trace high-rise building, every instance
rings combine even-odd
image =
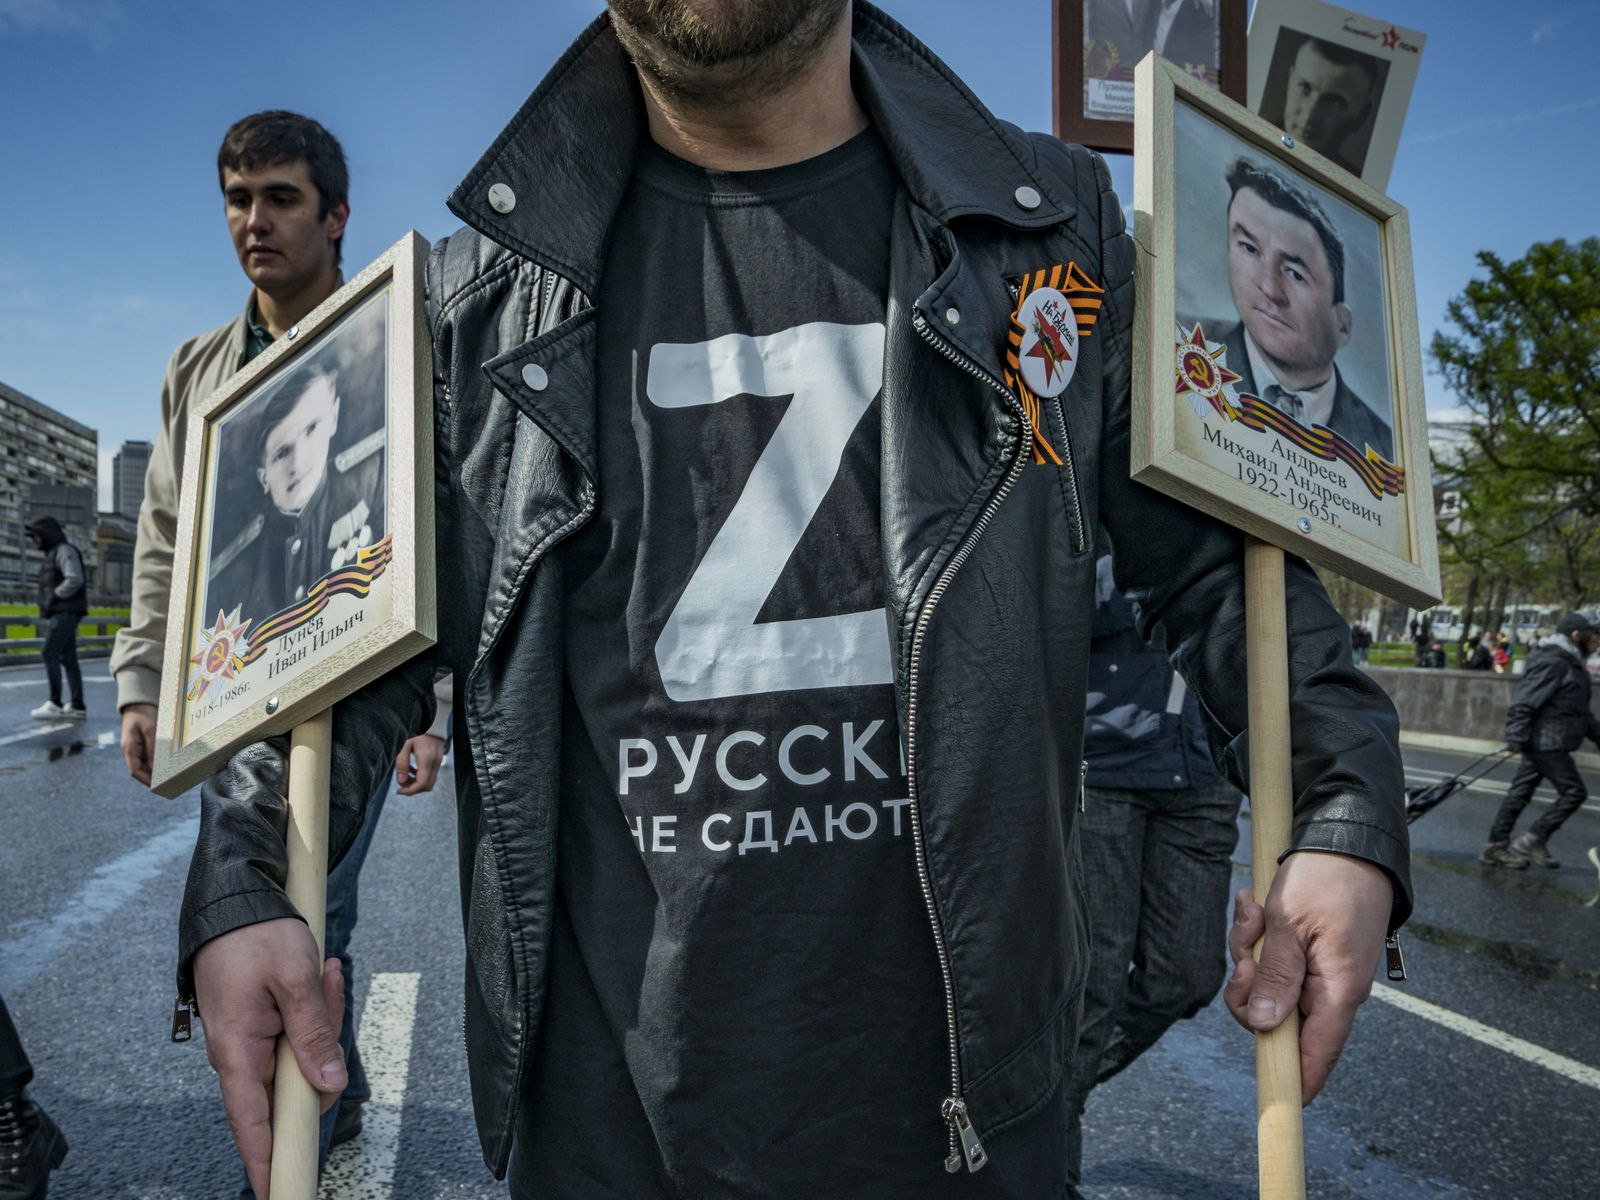
[[[41,559],[28,540],[24,528],[26,521],[49,514],[59,519],[69,539],[82,550],[89,579],[95,580],[96,554],[97,439],[96,431],[0,382],[0,598],[16,602],[36,599],[36,582]]]
[[[125,516],[137,519],[143,498],[145,474],[153,451],[153,444],[147,441],[125,441],[113,459],[113,480],[112,511]]]

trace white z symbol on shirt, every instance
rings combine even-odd
[[[837,475],[848,442],[882,385],[884,326],[880,323],[853,325],[814,322],[760,337],[733,333],[695,344],[657,344],[649,354],[647,396],[659,408],[682,408],[719,403],[741,395],[793,398],[733,507],[686,586],[657,640],[656,658],[667,696],[680,702],[780,691],[892,683],[893,670],[885,609],[757,624],[756,618]]]

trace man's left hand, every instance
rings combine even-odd
[[[1255,1033],[1274,1029],[1297,1007],[1303,1015],[1299,1039],[1303,1105],[1309,1103],[1322,1088],[1342,1052],[1358,1007],[1367,999],[1383,949],[1393,901],[1393,885],[1384,870],[1365,860],[1332,852],[1302,851],[1289,855],[1278,869],[1264,909],[1249,888],[1238,891],[1228,947],[1237,968],[1224,989],[1224,1000],[1241,1025]],[[1253,946],[1265,936],[1259,963],[1252,956]]]
[[[445,752],[445,741],[441,738],[427,733],[408,739],[396,759],[397,794],[412,795],[433,790]]]

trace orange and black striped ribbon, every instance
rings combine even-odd
[[[1352,468],[1375,498],[1404,495],[1406,484],[1404,468],[1388,461],[1370,447],[1364,453],[1337,432],[1320,425],[1309,427],[1301,424],[1275,406],[1254,395],[1241,393],[1237,405],[1231,404],[1222,393],[1208,398],[1214,409],[1228,421],[1237,420],[1247,428],[1260,432],[1272,432],[1312,455],[1325,461],[1342,461]]]
[[[1039,399],[1029,389],[1021,373],[1019,355],[1024,333],[1020,305],[1039,287],[1052,287],[1064,295],[1074,310],[1080,339],[1087,338],[1092,332],[1100,310],[1104,288],[1095,284],[1073,261],[1026,273],[1021,279],[1018,303],[1010,318],[1004,368],[1005,381],[1017,396],[1031,425],[1033,436],[1033,460],[1036,465],[1048,462],[1060,467],[1062,460],[1042,432],[1042,412]]]
[[[242,667],[260,659],[273,642],[303,625],[324,610],[333,596],[342,594],[366,597],[376,579],[382,575],[392,560],[392,533],[372,546],[359,549],[354,564],[324,576],[311,586],[303,600],[267,618],[256,630],[247,653],[237,664]]]

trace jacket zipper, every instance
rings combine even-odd
[[[1386,974],[1389,981],[1402,982],[1408,979],[1400,943],[1398,929],[1388,931],[1385,944],[1386,960]]]
[[[915,623],[909,663],[906,745],[908,791],[917,875],[932,930],[944,988],[949,1048],[951,1095],[941,1102],[940,1115],[949,1128],[946,1172],[957,1173],[964,1162],[969,1171],[976,1172],[989,1160],[974,1126],[963,1094],[952,973],[948,949],[933,895],[922,825],[916,763],[916,733],[917,689],[922,648],[931,614],[1027,464],[1031,443],[1027,436],[1019,436],[1017,450],[1006,475],[945,567],[924,602]],[[1019,401],[1006,386],[961,354],[930,328],[923,312],[916,311],[912,324],[924,341],[951,362],[998,393],[1018,418],[1025,435],[1029,424]]]
[[[192,997],[178,996],[175,1001],[170,1030],[170,1041],[174,1043],[186,1042],[192,1040],[192,1017],[198,1015],[197,1008]]]

